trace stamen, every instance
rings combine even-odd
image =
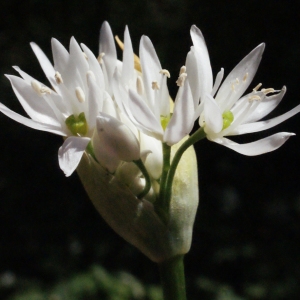
[[[169,78],[170,78],[170,74],[168,70],[164,69],[162,69],[159,73],[164,75],[168,77]]]
[[[238,86],[239,83],[239,79],[237,77],[235,81]]]
[[[247,79],[248,77],[248,72],[244,75],[243,80],[244,83]]]
[[[63,83],[63,80],[61,74],[57,71],[56,71],[54,76],[55,78],[55,82],[56,80],[57,84],[59,84]]]
[[[187,76],[187,73],[181,73],[176,82],[177,86],[182,87],[184,84],[184,82]]]
[[[153,81],[152,84],[152,89],[155,90],[159,90],[159,86],[157,82],[158,81]]]
[[[234,83],[231,83],[231,90],[234,91],[235,91],[235,87]]]
[[[89,87],[89,78],[88,80],[89,76],[92,80],[96,81],[96,78],[94,72],[93,73],[90,69],[86,74],[87,79],[87,83]]]
[[[253,95],[249,97],[248,101],[251,102],[256,101],[260,101],[261,99],[261,97],[257,95]]]
[[[101,53],[100,53],[98,57],[97,58],[97,59],[100,65],[101,64],[103,63],[103,58],[105,55],[105,53],[103,52]]]
[[[186,73],[186,66],[182,66],[180,69],[179,75],[183,74],[181,73]]]
[[[266,95],[270,93],[274,93],[276,91],[272,88],[268,88],[266,89],[262,89],[261,92],[262,92]]]
[[[49,87],[43,86],[38,82],[39,81],[34,80],[32,82],[31,80],[31,85],[35,92],[40,96],[42,96],[46,94],[51,94],[51,89],[47,88]]]
[[[256,92],[257,92],[262,85],[262,83],[260,83],[252,90]]]
[[[75,92],[77,98],[80,103],[86,102],[85,101],[85,95],[82,89],[80,88],[82,87],[76,87]]]
[[[136,85],[137,91],[139,95],[143,95],[144,91],[143,82],[141,77],[139,76],[137,76]]]

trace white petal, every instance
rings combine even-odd
[[[222,112],[214,99],[211,95],[207,94],[204,101],[204,113],[205,127],[205,131],[208,135],[211,131],[214,133],[218,133],[222,130],[223,124]]]
[[[186,59],[186,70],[187,76],[193,96],[195,108],[199,105],[200,96],[201,92],[201,87],[199,74],[197,60],[194,51],[189,51],[189,52]]]
[[[31,128],[39,130],[53,133],[59,135],[64,136],[68,135],[63,131],[61,127],[56,126],[48,124],[38,122],[34,121],[16,113],[5,106],[1,103],[0,104],[0,111],[7,116],[15,121],[24,125]]]
[[[164,137],[164,141],[170,146],[175,144],[181,140],[184,137],[189,134],[193,127],[194,121],[193,117],[194,113],[194,105],[193,98],[189,84],[188,80],[186,79],[183,87],[179,88],[183,90],[181,94],[175,101],[174,112],[170,121],[165,131]]]
[[[230,92],[232,92],[232,88],[233,88],[232,84],[234,84],[235,100],[239,99],[251,83],[260,63],[265,46],[266,45],[262,43],[253,50],[245,57],[240,62],[231,72],[224,81],[217,94],[216,99],[217,102],[221,102],[222,99],[225,100]]]
[[[218,89],[220,85],[224,75],[224,70],[222,67],[221,69],[218,73],[216,77],[214,85],[212,90],[211,95],[214,96]]]
[[[73,36],[70,41],[70,50],[69,69],[70,67],[69,72],[76,72],[76,68],[78,71],[78,75],[81,77],[82,83],[86,83],[86,77],[85,79],[86,74],[89,69],[88,63],[79,45]],[[79,86],[83,87],[82,86],[81,83]]]
[[[86,45],[82,44],[81,45],[81,46],[87,56],[89,65],[89,69],[95,74],[97,83],[99,86],[99,87],[104,89],[105,88],[104,77],[103,72],[98,61],[92,52]]]
[[[113,34],[108,22],[104,21],[102,25],[100,31],[100,38],[99,53],[104,53],[103,61],[105,65],[106,72],[107,72],[108,81],[109,83],[113,75],[116,65],[117,59],[117,57],[115,45]]]
[[[47,78],[53,87],[56,87],[57,85],[57,84],[54,77],[55,73],[54,67],[42,50],[41,50],[39,46],[32,42],[31,41],[30,45],[36,56]]]
[[[136,137],[130,129],[123,123],[107,114],[101,113],[97,118],[97,130],[100,140],[103,144],[106,149],[107,153],[109,153],[113,156],[121,160],[129,162],[129,161],[138,160],[140,157],[140,150],[139,143]],[[94,148],[96,156],[97,158],[96,150]]]
[[[66,139],[63,144],[59,149],[58,153],[59,163],[60,168],[61,168],[67,177],[69,176],[75,171],[87,146],[90,141],[90,138],[84,137],[79,137],[71,136]]]
[[[40,96],[35,92],[31,86],[22,79],[18,77],[10,75],[6,75],[10,81],[13,89],[19,101],[28,115],[35,121],[52,125],[59,127],[60,123],[57,118],[53,111],[44,98]]]
[[[273,127],[281,123],[290,118],[296,114],[300,112],[300,104],[293,109],[277,117],[264,121],[257,122],[244,124],[238,126],[235,130],[230,133],[230,135],[237,135],[249,133],[262,131]]]
[[[130,80],[132,80],[134,76],[134,55],[131,40],[129,33],[128,27],[126,25],[124,35],[124,41],[123,60],[122,77],[122,81],[124,85],[128,85]]]
[[[53,55],[54,67],[55,70],[61,73],[63,73],[63,70],[65,70],[67,64],[69,59],[69,54],[67,50],[65,48],[57,39],[53,38],[51,40],[52,51]]]
[[[151,177],[155,179],[159,179],[161,175],[162,171],[163,158],[162,149],[162,145],[161,141],[160,141],[155,138],[145,134],[141,133],[140,136],[140,140],[141,152],[150,151],[145,161],[145,165]]]
[[[103,100],[103,92],[100,90],[95,81],[92,74],[87,74],[87,80],[89,88],[88,99],[88,112],[87,121],[90,129],[94,128],[96,125],[96,118],[100,109],[98,108],[99,106],[102,110]]]
[[[213,141],[229,148],[241,154],[249,156],[254,156],[259,155],[276,150],[277,149],[285,143],[289,138],[291,136],[296,135],[293,133],[281,132],[276,134],[275,134],[266,138],[253,142],[245,144],[239,144],[232,141],[228,139],[224,138],[213,140]]]
[[[155,92],[152,88],[152,82],[156,81],[159,85],[162,76],[160,72],[162,68],[151,40],[146,36],[142,36],[140,43],[139,51],[142,71],[145,92],[151,109],[154,113],[156,103],[155,102]]]
[[[208,52],[204,38],[199,28],[197,28],[194,24],[191,28],[190,32],[191,36],[194,46],[195,50],[195,54],[198,64],[198,69],[200,81],[199,82],[201,91],[200,95],[203,99],[204,98],[206,93],[210,93],[212,89],[213,84],[212,71]]]
[[[156,94],[157,98],[155,103],[158,110],[156,113],[157,117],[170,115],[169,114],[170,112],[170,98],[168,89],[167,84],[167,76],[165,75],[163,75],[159,84],[161,86],[160,87]]]
[[[133,115],[137,123],[140,124],[140,127],[143,132],[147,134],[151,133],[156,137],[162,140],[163,132],[161,125],[156,118],[152,112],[149,108],[144,102],[142,98],[135,92],[133,90],[129,90],[129,108]]]
[[[285,86],[281,89],[280,93],[278,93],[274,95],[265,97],[264,99],[250,116],[245,120],[245,124],[246,123],[254,122],[261,119],[267,115],[271,112],[278,106],[286,92],[286,88]]]

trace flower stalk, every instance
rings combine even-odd
[[[183,262],[184,257],[183,255],[179,255],[168,260],[163,262],[164,263],[159,264],[159,268],[161,281],[163,292],[164,300],[186,300],[186,289],[185,285],[184,266],[184,260]]]

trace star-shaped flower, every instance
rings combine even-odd
[[[282,99],[286,91],[286,86],[279,91],[269,88],[262,88],[260,83],[249,94],[243,95],[252,81],[261,60],[265,45],[261,44],[252,51],[234,68],[220,86],[224,72],[223,68],[216,76],[215,84],[213,85],[212,73],[209,56],[203,36],[201,32],[196,26],[192,26],[191,31],[192,40],[194,45],[188,55],[186,64],[187,74],[193,94],[194,99],[200,99],[200,104],[196,110],[195,117],[200,115],[199,122],[200,126],[203,127],[208,139],[225,146],[245,155],[257,155],[272,151],[280,147],[293,133],[281,132],[260,140],[251,143],[243,144],[238,144],[224,137],[262,131],[273,127],[291,117],[300,111],[300,105],[280,116],[264,121],[259,121],[275,109]]]

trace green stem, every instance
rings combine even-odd
[[[168,195],[167,199],[165,199],[165,201],[170,202],[173,180],[175,175],[176,169],[181,158],[184,152],[192,145],[206,137],[206,133],[204,132],[203,128],[200,128],[184,142],[176,152],[173,158],[168,174],[165,186],[165,190],[170,192]]]
[[[145,179],[145,186],[142,192],[139,194],[137,196],[138,199],[142,199],[143,197],[147,195],[151,187],[151,180],[149,174],[146,169],[146,168],[141,159],[137,160],[132,161],[138,166],[138,167],[141,171]]]
[[[167,224],[169,216],[169,206],[167,202],[165,201],[168,190],[166,190],[166,182],[168,174],[170,167],[171,147],[169,146],[165,143],[162,144],[163,156],[163,161],[162,174],[160,180],[160,190],[158,199],[154,204],[156,211],[163,221]]]
[[[183,260],[184,256],[180,255],[168,260],[163,262],[164,263],[159,264],[160,275],[163,292],[164,300],[186,300],[185,278],[184,273],[184,265]]]

